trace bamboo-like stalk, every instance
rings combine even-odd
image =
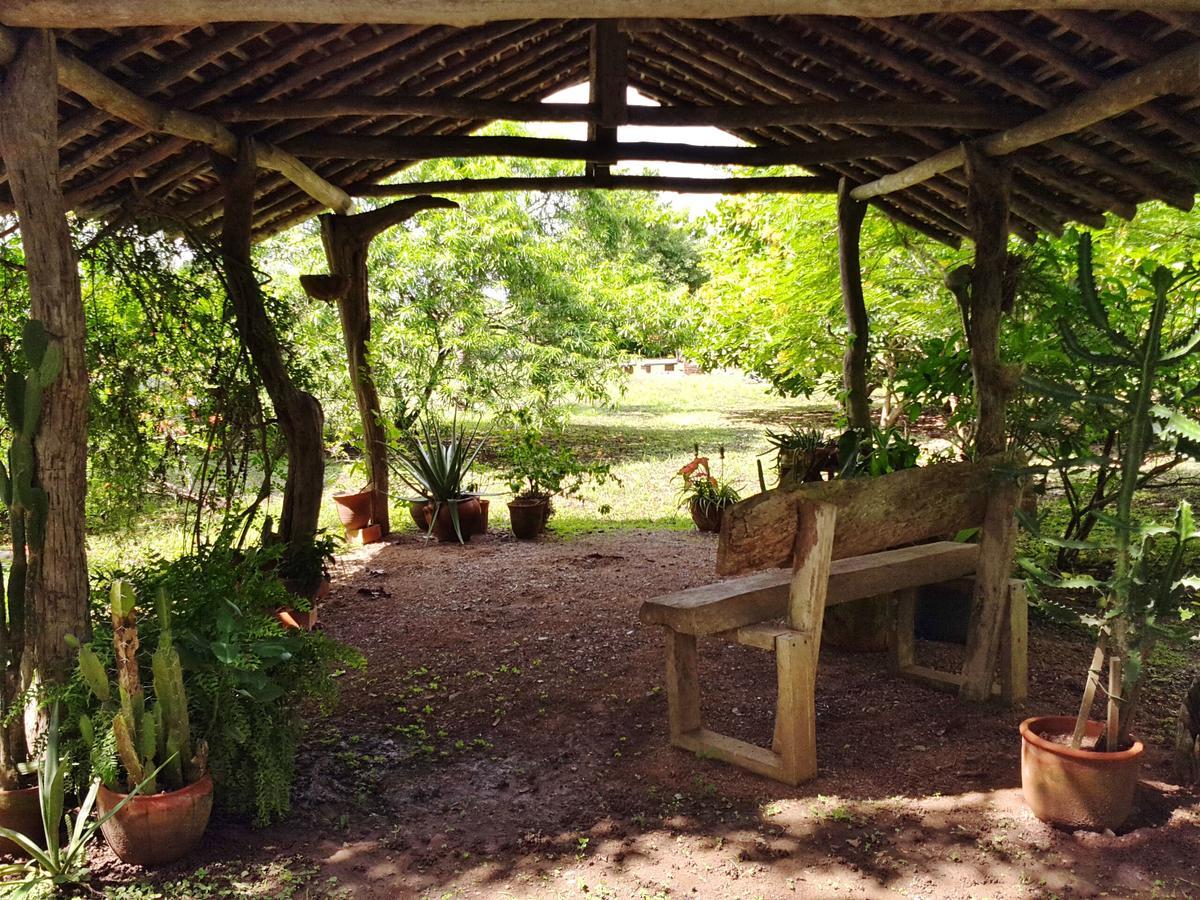
[[[1077,750],[1081,747],[1090,713],[1100,681],[1107,644],[1107,632],[1102,632],[1095,648],[1074,730],[1071,738],[1070,747]]]

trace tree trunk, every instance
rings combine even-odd
[[[360,415],[364,438],[364,457],[367,463],[368,480],[372,493],[372,522],[381,526],[384,534],[390,532],[388,450],[380,400],[370,361],[371,316],[367,259],[371,241],[383,231],[410,218],[421,210],[433,208],[455,208],[457,204],[441,198],[421,196],[395,202],[375,210],[351,216],[328,214],[321,216],[322,236],[331,275],[345,279],[344,287],[336,296],[347,356],[348,369]]]
[[[848,334],[843,363],[843,381],[846,394],[846,410],[850,426],[861,432],[869,432],[871,424],[869,391],[867,378],[869,326],[863,291],[860,254],[860,237],[867,204],[851,198],[847,181],[843,178],[839,184],[837,210],[839,263],[842,297],[847,320]]]
[[[314,396],[295,387],[285,363],[277,334],[266,311],[261,290],[251,259],[251,233],[255,180],[254,146],[243,140],[235,163],[221,166],[224,195],[221,248],[227,286],[238,332],[270,397],[287,447],[288,466],[278,534],[289,544],[311,540],[315,536],[324,486],[323,410]]]
[[[85,353],[86,327],[77,267],[59,181],[57,128],[58,96],[54,39],[50,32],[29,32],[5,75],[0,104],[0,142],[19,221],[29,283],[31,313],[61,346],[64,363],[59,377],[44,392],[42,423],[34,441],[37,477],[50,499],[40,560],[30,559],[31,582],[25,632],[26,672],[35,671],[42,681],[65,681],[75,661],[63,638],[68,632],[86,640],[89,635],[87,564],[85,550],[85,515],[88,384]]]
[[[969,300],[963,312],[973,374],[977,414],[975,453],[980,457],[1002,452],[1006,446],[1006,427],[1005,408],[1011,387],[999,354],[999,333],[1002,314],[1006,305],[1005,282],[1009,258],[1007,250],[1011,170],[1008,164],[987,157],[968,144],[966,156],[966,171],[968,182],[968,217],[975,246],[975,259],[971,274]]]

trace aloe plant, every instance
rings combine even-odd
[[[1040,535],[1047,544],[1068,549],[1100,552],[1112,562],[1106,577],[1049,573],[1028,560],[1020,561],[1037,583],[1094,591],[1100,596],[1099,613],[1080,617],[1084,623],[1098,630],[1098,642],[1088,674],[1071,746],[1079,748],[1108,655],[1111,683],[1120,689],[1110,692],[1105,746],[1114,750],[1128,742],[1138,703],[1145,661],[1157,640],[1174,632],[1172,623],[1189,615],[1188,591],[1200,586],[1200,580],[1186,573],[1187,552],[1200,538],[1191,505],[1180,501],[1169,524],[1139,522],[1132,507],[1138,478],[1148,456],[1169,443],[1173,452],[1187,452],[1200,445],[1200,424],[1169,404],[1165,396],[1200,396],[1200,386],[1184,391],[1172,375],[1182,363],[1192,358],[1200,345],[1200,320],[1167,330],[1171,291],[1195,274],[1176,274],[1161,265],[1148,273],[1149,311],[1129,333],[1114,326],[1108,309],[1118,297],[1101,297],[1095,281],[1090,236],[1082,235],[1078,250],[1078,279],[1073,292],[1081,321],[1089,322],[1093,340],[1085,340],[1071,320],[1058,323],[1066,351],[1082,363],[1126,372],[1128,388],[1119,396],[1106,396],[1026,378],[1028,388],[1042,391],[1083,412],[1104,405],[1119,415],[1120,484],[1112,513],[1097,513],[1097,520],[1109,527],[1111,537],[1067,541]],[[1053,615],[1074,617],[1069,610],[1040,597],[1044,608]],[[1023,515],[1027,527],[1037,534],[1037,522]],[[1085,468],[1092,460],[1073,461]]]
[[[41,419],[44,392],[57,378],[62,366],[61,348],[51,340],[42,322],[30,319],[24,324],[20,353],[7,361],[4,404],[12,436],[7,455],[7,468],[0,462],[0,497],[7,512],[13,550],[5,597],[3,576],[0,571],[0,723],[0,769],[0,788],[9,789],[18,786],[19,768],[27,756],[23,717],[14,707],[22,705],[26,694],[20,668],[25,646],[26,612],[29,602],[29,586],[38,580],[48,504],[47,494],[38,483],[34,443]]]
[[[461,543],[464,539],[459,522],[458,503],[475,496],[466,490],[468,474],[485,441],[479,437],[479,424],[468,434],[465,426],[460,427],[456,417],[445,437],[435,420],[425,419],[420,422],[421,436],[413,439],[408,450],[396,450],[393,454],[397,476],[423,499],[433,504],[433,513],[430,517],[430,530],[442,506],[447,506],[455,532]]]

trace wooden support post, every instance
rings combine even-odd
[[[971,272],[969,299],[963,304],[964,294],[959,293],[972,367],[977,411],[975,450],[980,457],[1004,451],[1006,446],[1005,408],[1012,385],[999,356],[999,330],[1006,303],[1006,277],[1009,259],[1007,249],[1011,171],[1007,164],[986,157],[976,149],[968,146],[966,152],[968,184],[968,216],[975,245],[975,260]]]
[[[590,102],[597,110],[597,120],[588,124],[588,140],[595,143],[606,157],[616,158],[618,128],[625,118],[628,46],[626,38],[616,20],[600,20],[593,24],[589,73]],[[586,176],[603,178],[612,172],[608,163],[589,162],[585,170]]]
[[[1008,598],[1008,621],[1002,635],[998,668],[1001,702],[1007,706],[1014,706],[1025,702],[1028,695],[1028,606],[1025,582],[1013,579],[1009,581]]]
[[[48,32],[40,31],[21,35],[0,91],[0,142],[20,226],[29,285],[31,317],[41,320],[63,351],[62,374],[45,390],[43,419],[34,444],[38,475],[49,501],[40,561],[31,557],[32,595],[26,626],[25,673],[35,669],[40,680],[64,683],[74,665],[74,655],[63,639],[68,632],[82,638],[90,633],[88,613],[89,584],[85,548],[85,518],[88,386],[85,353],[85,321],[76,261],[59,181],[57,128],[58,104],[54,37]]]
[[[372,523],[380,526],[384,535],[390,531],[388,452],[380,400],[370,361],[371,319],[367,259],[370,242],[384,230],[406,220],[422,210],[436,208],[455,208],[457,204],[441,198],[423,196],[397,201],[378,209],[351,216],[326,214],[321,217],[322,236],[330,273],[336,279],[340,279],[343,287],[336,297],[347,356],[348,370],[360,415],[364,439],[364,457],[367,463],[369,486],[372,492]]]
[[[842,178],[838,188],[837,223],[839,266],[843,304],[847,319],[848,333],[843,362],[843,385],[846,392],[846,408],[850,427],[868,433],[871,424],[869,391],[867,378],[869,325],[863,290],[860,254],[861,229],[866,211],[866,203],[854,200],[850,195],[848,183]]]
[[[316,532],[324,485],[323,412],[316,398],[296,387],[288,371],[274,326],[267,313],[251,256],[252,219],[255,190],[254,144],[244,140],[239,145],[236,159],[231,166],[222,159],[218,161],[224,192],[221,249],[226,284],[238,332],[270,397],[287,447],[288,467],[278,533],[289,544],[311,541]]]
[[[992,488],[981,532],[980,548],[959,693],[960,698],[974,703],[990,700],[1003,629],[1009,614],[1009,585],[1017,532],[1015,513],[1023,490],[1023,482],[1014,475],[1008,476],[998,473],[1004,480]]]

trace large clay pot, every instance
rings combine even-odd
[[[0,825],[24,835],[40,846],[45,846],[44,828],[41,816],[38,788],[34,787],[12,790],[0,790]],[[7,840],[0,839],[0,854],[22,857],[28,856],[18,846]]]
[[[459,533],[455,531],[451,510],[451,504],[457,506],[462,542],[469,542],[473,535],[479,533],[479,526],[482,515],[481,507],[478,498],[472,497],[466,499],[442,503],[438,508],[432,527],[434,537],[440,542],[459,542]]]
[[[525,498],[514,500],[508,503],[511,525],[514,536],[520,539],[529,540],[534,539],[543,532],[548,516],[549,504],[546,498]]]
[[[333,499],[342,525],[349,530],[359,530],[367,526],[370,522],[372,512],[373,492],[369,490],[364,490],[356,493],[334,494]]]
[[[213,781],[207,773],[202,779],[180,790],[134,797],[101,827],[108,844],[122,861],[130,864],[146,866],[162,865],[180,859],[198,844],[208,824],[213,802]],[[105,815],[125,797],[101,785],[96,804],[101,816]]]
[[[432,505],[422,499],[417,501],[410,501],[408,505],[411,518],[418,529],[423,532],[428,531],[429,525],[429,515],[432,508]]]
[[[1125,822],[1132,810],[1143,746],[1138,740],[1128,749],[1112,753],[1073,749],[1050,738],[1072,734],[1076,718],[1067,716],[1027,718],[1020,726],[1022,741],[1022,788],[1025,801],[1038,818],[1051,824],[1072,829],[1115,829]],[[1086,734],[1094,739],[1105,731],[1105,723],[1088,721]]]
[[[702,504],[698,499],[694,499],[690,502],[689,507],[692,519],[698,530],[702,532],[714,533],[720,530],[724,507],[716,507],[710,504]]]

